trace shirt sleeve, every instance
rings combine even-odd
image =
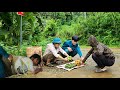
[[[67,54],[61,47],[59,48],[61,53],[65,55],[66,54]]]
[[[82,54],[82,53],[80,48],[79,45],[78,45],[76,49],[77,49],[77,52],[81,58]]]
[[[9,56],[9,54],[3,49],[4,48],[0,46],[0,53],[3,57],[8,58]]]
[[[94,49],[92,48],[91,48],[84,58],[85,62],[87,59],[92,53]]]
[[[56,58],[57,56],[58,58],[59,54],[58,55],[56,50],[53,46],[49,47],[51,46],[48,46],[49,50],[50,50]]]

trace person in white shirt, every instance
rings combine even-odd
[[[48,44],[47,43],[47,47],[43,55],[43,58],[42,58],[44,62],[45,62],[47,66],[51,67],[55,66],[51,63],[53,62],[56,62],[57,58],[58,59],[62,61],[66,61],[65,62],[69,60],[66,58],[70,56],[60,47],[61,42],[60,38],[54,38],[53,42]]]
[[[38,54],[34,54],[29,58],[30,57],[25,57],[19,56],[16,61],[15,63],[14,61],[14,72],[17,74],[24,74],[28,72],[30,72],[34,74],[36,74],[41,71],[42,71],[42,67],[39,66],[41,62],[41,58]]]

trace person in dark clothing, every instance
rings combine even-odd
[[[62,46],[62,49],[66,52],[67,52],[68,55],[73,57],[78,54],[81,59],[83,59],[82,54],[82,52],[79,45],[78,46],[79,37],[78,36],[74,36],[73,35],[72,40],[68,40],[65,42],[64,43]]]
[[[17,58],[15,62],[13,62],[13,68],[14,66],[13,70],[14,68],[14,74],[23,74],[27,73],[36,74],[42,71],[43,70],[41,66],[40,67],[41,62],[41,58],[40,55],[36,54],[33,54],[33,55],[29,57],[19,56]]]
[[[8,76],[12,75],[11,64],[11,60],[13,59],[12,55],[9,54],[4,50],[2,46],[0,46],[0,78],[4,78]]]
[[[96,63],[97,64],[96,68],[96,72],[102,72],[108,70],[104,67],[107,66],[112,66],[115,62],[115,57],[113,53],[107,46],[102,43],[98,42],[94,36],[92,35],[91,35],[88,40],[88,44],[92,47],[88,53],[86,55],[82,62],[85,63],[85,62],[90,55],[92,54],[92,58]]]

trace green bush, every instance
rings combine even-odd
[[[94,35],[98,40],[99,41],[107,45],[112,46],[120,46],[120,13],[118,12],[87,12],[87,16],[85,19],[83,12],[25,12],[25,16],[23,18],[23,41],[21,49],[19,45],[20,37],[20,16],[17,15],[16,12],[1,12],[0,17],[0,45],[4,47],[8,52],[13,54],[16,55],[26,55],[26,48],[29,46],[42,46],[43,51],[44,53],[47,44],[52,42],[53,38],[57,37],[61,38],[62,42],[62,43],[67,40],[72,38],[71,37],[74,35],[78,35],[80,38],[79,44],[82,45],[87,45],[87,41],[90,35]]]

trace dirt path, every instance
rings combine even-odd
[[[56,67],[50,68],[45,66],[43,69],[44,69],[44,71],[39,73],[35,75],[29,75],[13,76],[9,77],[12,78],[120,78],[120,60],[119,62],[120,58],[120,47],[118,50],[118,48],[116,49],[112,49],[116,57],[116,61],[114,65],[111,67],[109,67],[107,72],[100,73],[96,73],[94,72],[96,63],[91,59],[91,56],[87,61],[87,65],[84,67],[79,68],[71,71],[66,71],[62,69],[54,68]],[[84,57],[85,55],[89,49],[90,48],[85,48],[87,49],[82,49],[83,55]]]

